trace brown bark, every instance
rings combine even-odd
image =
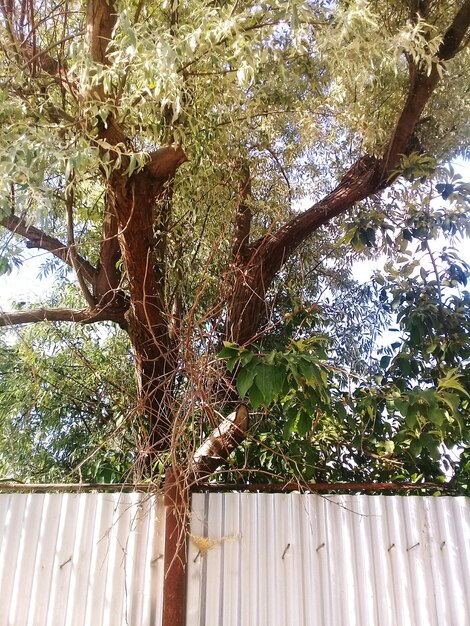
[[[101,321],[113,321],[121,325],[125,325],[124,315],[125,309],[114,306],[101,309],[85,309],[79,310],[64,308],[56,308],[52,309],[44,308],[20,311],[14,311],[0,314],[0,327],[19,325],[44,321],[53,322],[67,321],[65,322],[93,323]]]
[[[165,540],[163,593],[162,626],[185,626],[186,622],[187,559],[187,545],[190,526],[190,496],[188,487],[185,481],[184,473],[171,466],[167,471],[165,478],[164,494],[165,514]]]
[[[265,295],[275,275],[286,261],[295,251],[314,231],[334,218],[352,207],[354,203],[367,197],[382,188],[383,182],[381,175],[381,160],[365,157],[357,162],[346,174],[338,186],[322,200],[306,211],[298,215],[274,234],[265,236],[257,245],[251,258],[243,269],[239,268],[230,304],[228,333],[229,340],[241,344],[248,342],[253,338],[258,328],[259,319],[265,304]]]
[[[116,216],[114,212],[109,205],[108,197],[105,201],[103,221],[102,239],[101,239],[99,260],[97,266],[97,275],[94,284],[94,295],[97,302],[100,306],[106,305],[117,297],[122,297],[121,293],[119,289],[121,278],[121,273],[118,266],[121,256],[118,238],[118,224]]]
[[[251,177],[248,162],[243,162],[241,168],[241,178],[239,186],[239,194],[236,212],[234,238],[232,249],[232,253],[235,260],[235,264],[240,265],[246,264],[250,256],[249,247],[249,240],[251,228],[252,214],[250,203],[252,191],[251,186]]]
[[[108,64],[107,50],[112,37],[112,32],[117,20],[117,16],[114,0],[89,0],[87,10],[87,41],[89,50],[95,62],[103,64]]]
[[[150,445],[153,452],[169,448],[172,422],[170,397],[176,372],[176,347],[170,331],[171,316],[167,305],[162,277],[165,258],[156,258],[155,251],[157,243],[154,234],[154,223],[162,220],[159,210],[168,210],[168,204],[163,200],[177,168],[186,158],[181,148],[169,146],[152,153],[150,163],[140,172],[129,177],[121,170],[114,172],[110,178],[109,191],[110,204],[114,213],[118,227],[117,236],[129,286],[131,304],[126,315],[127,329],[133,346],[141,408],[150,417]]]
[[[428,75],[424,69],[417,66],[410,60],[410,83],[406,101],[398,120],[384,159],[384,176],[393,171],[403,154],[407,153],[407,147],[423,110],[437,86],[440,76],[436,62]],[[463,4],[445,33],[437,55],[439,63],[449,61],[458,53],[465,40],[470,24],[470,0],[466,0]]]
[[[103,302],[113,301],[119,291],[121,277],[116,264],[122,258],[130,295],[130,305],[126,313],[127,330],[133,347],[141,409],[148,415],[150,422],[149,442],[152,452],[169,448],[172,421],[170,395],[172,389],[176,366],[176,348],[170,336],[168,313],[163,280],[164,274],[165,248],[162,238],[156,240],[154,236],[154,223],[167,224],[169,207],[163,199],[177,168],[186,158],[181,148],[168,146],[151,153],[149,164],[139,172],[129,176],[125,172],[127,163],[112,173],[108,183],[105,215],[96,289]],[[113,0],[88,0],[87,26],[89,50],[95,62],[107,65],[113,30],[117,17]],[[126,142],[126,136],[111,113],[105,123],[99,122],[98,136],[113,145]],[[92,97],[104,100],[105,96],[102,85],[98,85]]]

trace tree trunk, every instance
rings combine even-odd
[[[181,148],[168,146],[152,154],[150,163],[139,172],[129,176],[121,169],[114,172],[109,180],[109,191],[110,207],[116,219],[117,227],[117,238],[126,274],[124,278],[127,282],[130,295],[130,305],[126,313],[127,329],[133,348],[139,396],[139,409],[145,413],[149,420],[148,442],[150,454],[170,448],[171,427],[173,422],[171,396],[176,372],[177,346],[170,332],[170,317],[165,297],[164,274],[164,251],[160,242],[155,239],[154,224],[167,221],[168,216],[163,216],[162,212],[169,211],[170,205],[165,200],[177,167],[187,159]],[[158,249],[158,259],[154,251]]]

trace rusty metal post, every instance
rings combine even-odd
[[[189,523],[189,491],[184,479],[175,468],[171,467],[166,471],[164,493],[166,526],[165,533],[163,604],[162,626],[186,626],[187,553],[187,542]]]

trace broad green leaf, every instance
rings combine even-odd
[[[269,365],[262,363],[256,366],[255,371],[255,376],[256,384],[264,399],[264,404],[269,405],[281,392],[283,387],[285,376],[285,369],[281,366]]]
[[[224,346],[220,352],[218,353],[218,357],[221,358],[232,358],[239,355],[239,348],[234,344],[232,344],[228,342],[224,342]]]
[[[251,405],[255,411],[257,409],[264,403],[264,399],[263,395],[254,382],[249,388],[249,397]]]
[[[312,417],[306,411],[300,411],[298,419],[295,428],[300,437],[305,437],[307,433],[308,433],[312,426]]]
[[[254,379],[256,374],[256,369],[252,367],[253,368],[242,368],[237,377],[237,389],[240,396],[243,399],[253,384]]]
[[[410,452],[414,457],[418,457],[421,453],[422,449],[422,445],[420,441],[416,439],[411,442],[410,447]]]

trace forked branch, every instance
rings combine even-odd
[[[383,157],[379,158],[363,156],[349,169],[334,189],[321,200],[302,213],[298,214],[274,233],[268,233],[257,242],[248,261],[239,273],[229,306],[227,325],[227,339],[240,344],[248,343],[257,332],[260,316],[265,304],[265,295],[276,274],[301,244],[319,228],[352,208],[354,204],[390,186],[397,175],[397,167],[402,156],[410,151],[411,140],[424,108],[429,101],[441,78],[441,64],[453,58],[465,45],[470,25],[470,0],[465,0],[444,35],[437,58],[429,74],[418,68],[411,72],[408,94]]]
[[[224,419],[218,427],[216,427],[194,454],[190,467],[190,471],[198,480],[207,476],[215,471],[218,467],[222,465],[239,444],[245,439],[249,426],[249,414],[246,405],[240,404],[234,412]]]
[[[445,33],[436,60],[429,75],[424,72],[418,72],[410,81],[408,94],[387,148],[382,160],[365,156],[358,160],[348,171],[335,189],[322,200],[294,218],[275,233],[267,236],[260,242],[258,249],[263,252],[261,256],[262,262],[269,265],[272,258],[277,271],[299,245],[321,226],[352,207],[357,202],[389,186],[393,180],[393,174],[402,156],[406,154],[416,127],[424,108],[429,101],[440,80],[439,64],[452,58],[461,50],[470,27],[470,0],[466,0]],[[265,272],[266,277],[273,272]]]

